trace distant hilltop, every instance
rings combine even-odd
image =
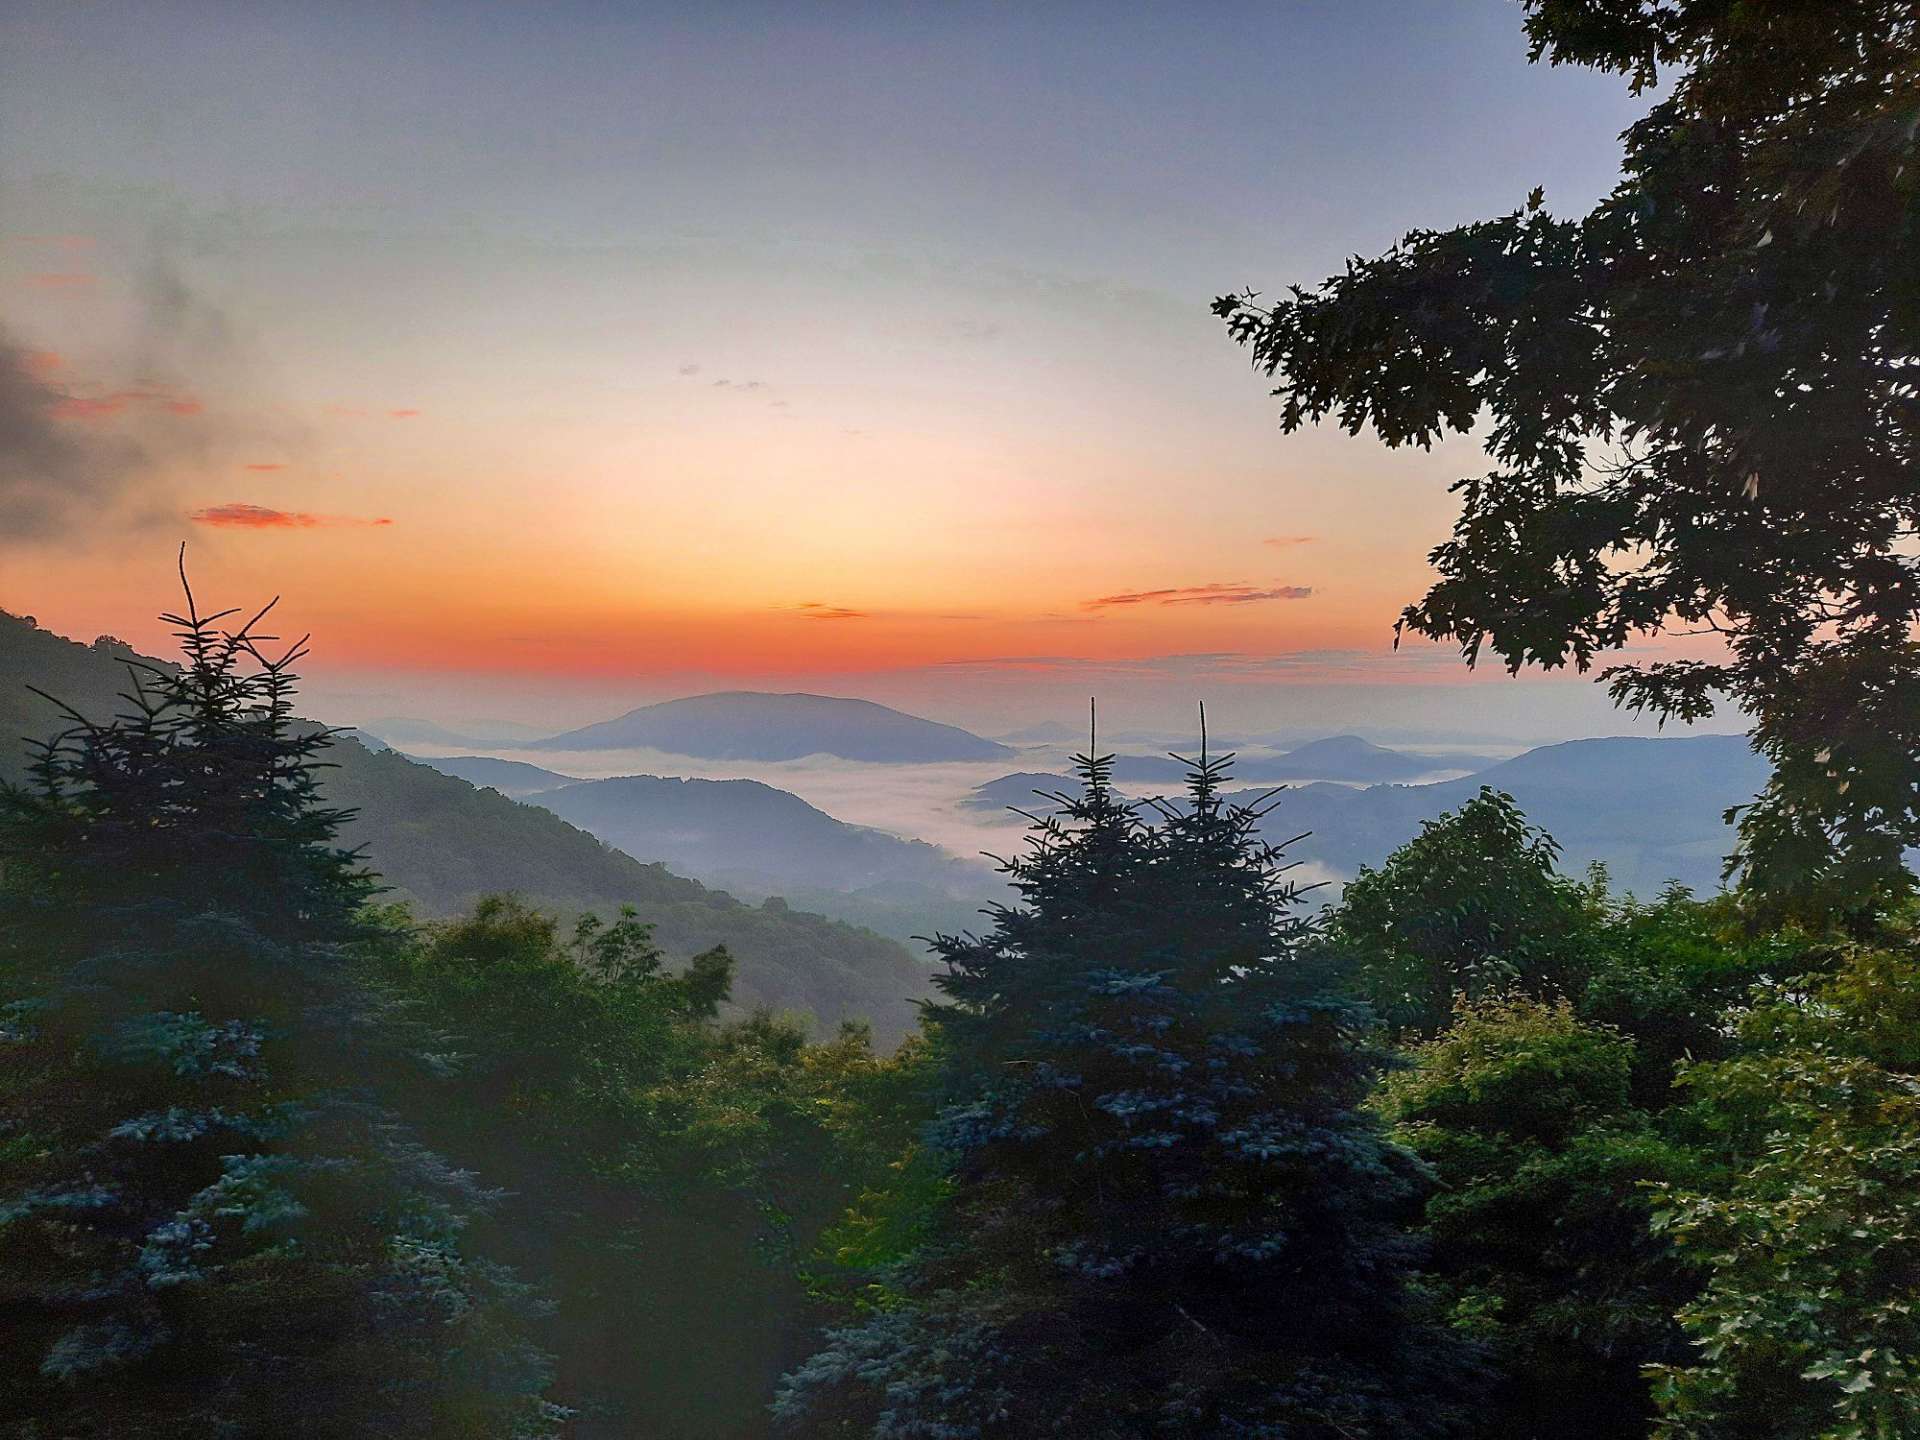
[[[801,693],[723,692],[670,701],[636,709],[620,717],[544,739],[520,742],[528,749],[559,751],[644,748],[703,759],[772,762],[822,755],[870,763],[921,763],[1004,759],[1015,753],[1008,747],[953,726],[937,723],[867,701]]]

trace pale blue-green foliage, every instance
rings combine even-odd
[[[234,677],[221,641],[198,632],[193,684],[163,705],[67,736],[47,752],[38,791],[0,789],[0,1178],[0,1299],[10,1330],[0,1353],[0,1431],[55,1420],[62,1437],[243,1435],[513,1438],[551,1432],[561,1417],[542,1404],[549,1363],[524,1337],[530,1298],[507,1272],[465,1251],[466,1219],[488,1199],[476,1181],[414,1140],[391,1108],[411,1070],[406,1041],[381,1000],[351,978],[352,946],[374,939],[358,912],[370,882],[329,842],[339,817],[317,806],[311,732],[291,725],[280,680],[255,692]]]
[[[84,1183],[70,1188],[30,1190],[0,1202],[0,1224],[6,1224],[42,1212],[69,1211],[79,1212],[106,1210],[118,1201],[118,1192],[97,1183]]]
[[[156,1225],[147,1235],[136,1263],[146,1286],[157,1291],[195,1279],[200,1275],[199,1259],[213,1249],[214,1233],[211,1225],[202,1218],[182,1215]]]
[[[1193,1440],[1220,1435],[1411,1440],[1456,1433],[1451,1376],[1467,1349],[1415,1316],[1401,1287],[1414,1249],[1394,1214],[1414,1193],[1419,1169],[1359,1107],[1379,1061],[1367,1046],[1368,1014],[1320,963],[1248,815],[1217,801],[1217,765],[1196,776],[1191,804],[1148,826],[1115,798],[1090,760],[1085,801],[1042,827],[1031,852],[1009,869],[1022,904],[999,913],[990,935],[942,938],[947,1003],[935,1009],[948,1064],[942,1108],[925,1136],[950,1178],[940,1226],[888,1279],[894,1302],[862,1327],[839,1332],[785,1387],[775,1416],[798,1434],[892,1437],[1149,1434]]]
[[[960,1316],[936,1320],[919,1311],[903,1310],[878,1315],[865,1325],[828,1332],[821,1349],[784,1381],[772,1408],[776,1425],[800,1424],[832,1406],[837,1392],[882,1386],[884,1393],[866,1440],[977,1440],[1017,1414],[1018,1396],[999,1378],[1012,1359],[991,1320],[982,1316]]]
[[[109,1138],[147,1143],[185,1143],[219,1131],[257,1143],[287,1139],[312,1112],[306,1107],[290,1102],[260,1107],[253,1112],[229,1111],[216,1106],[199,1110],[176,1105],[137,1116],[120,1123],[108,1132]]]
[[[116,1369],[145,1356],[170,1337],[167,1327],[154,1325],[138,1326],[118,1318],[75,1326],[59,1337],[41,1362],[41,1371],[52,1378],[75,1381],[101,1371]]]
[[[165,1066],[181,1077],[224,1077],[241,1081],[256,1077],[264,1032],[257,1025],[236,1019],[214,1024],[197,1013],[160,1011],[136,1015],[123,1020],[98,1042],[101,1053],[108,1059],[135,1064],[151,1061]]]

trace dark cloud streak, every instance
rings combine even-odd
[[[16,345],[10,333],[0,328],[0,541],[49,539],[90,520],[117,501],[141,468],[146,456],[139,445],[125,437],[76,434],[60,420],[61,408],[74,398],[35,375],[34,352]]]

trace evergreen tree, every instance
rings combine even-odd
[[[301,644],[268,658],[254,620],[231,631],[196,611],[190,589],[179,629],[183,667],[134,669],[126,714],[73,727],[40,749],[33,786],[0,790],[0,1272],[0,1431],[21,1436],[499,1436],[546,1432],[555,1416],[539,1401],[547,1364],[520,1336],[521,1289],[503,1272],[461,1252],[461,1231],[485,1198],[472,1180],[420,1146],[381,1103],[378,1081],[404,1062],[384,1040],[378,1010],[347,974],[371,880],[330,838],[345,815],[320,805],[315,786],[328,736],[293,719],[290,700]]]
[[[1464,1353],[1417,1317],[1404,1288],[1410,1247],[1398,1221],[1418,1190],[1417,1168],[1358,1109],[1376,1072],[1365,1009],[1342,995],[1305,946],[1293,888],[1253,830],[1258,814],[1219,795],[1226,764],[1202,751],[1185,805],[1164,805],[1148,824],[1111,789],[1109,757],[1079,757],[1084,794],[1060,796],[1061,814],[1036,822],[1036,844],[1006,867],[1020,898],[983,937],[940,937],[946,1000],[933,1011],[949,1059],[946,1102],[928,1138],[950,1167],[950,1192],[932,1240],[904,1266],[888,1309],[840,1332],[786,1383],[775,1413],[789,1432],[820,1435],[1111,1436],[1417,1437],[1453,1433],[1448,1393]]]

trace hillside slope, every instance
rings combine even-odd
[[[982,866],[964,865],[934,845],[843,822],[789,792],[752,780],[627,776],[572,784],[539,793],[530,801],[638,857],[656,859],[692,874],[736,876],[761,889],[789,886],[825,886],[853,891],[883,882],[968,883],[987,873]]]
[[[579,783],[581,778],[556,772],[526,762],[468,755],[438,757],[408,754],[407,758],[480,787],[492,788],[510,796],[518,797]],[[377,743],[366,748],[375,749],[381,748]]]
[[[775,902],[755,907],[654,865],[642,864],[553,815],[386,751],[375,753],[350,740],[334,746],[324,788],[330,802],[361,811],[344,833],[345,843],[365,846],[369,862],[400,897],[428,916],[454,913],[485,892],[512,891],[566,913],[634,904],[670,955],[680,959],[724,943],[737,960],[736,1000],[743,1005],[809,1010],[829,1025],[843,1018],[869,1017],[882,1037],[898,1037],[913,1024],[914,1001],[930,993],[929,970],[896,941]],[[0,613],[0,778],[18,780],[26,773],[27,749],[21,737],[45,736],[62,724],[57,708],[24,690],[33,683],[88,715],[103,716],[121,707],[116,695],[126,687],[125,647],[81,645]]]
[[[985,863],[961,859],[932,844],[841,821],[795,795],[757,781],[625,776],[547,789],[524,797],[635,857],[663,862],[677,872],[746,896],[776,896],[900,940],[977,925],[983,905],[1010,898],[1003,880]]]

